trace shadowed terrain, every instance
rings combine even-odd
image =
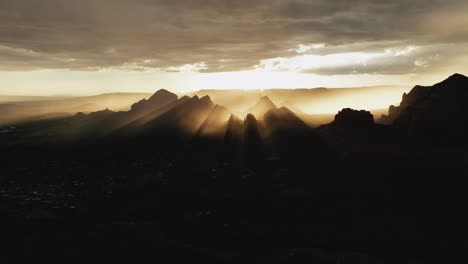
[[[468,174],[467,108],[468,78],[457,74],[431,87],[417,86],[403,96],[400,105],[390,107],[389,113],[376,122],[371,111],[342,108],[327,125],[311,126],[304,113],[286,106],[267,93],[249,102],[245,116],[207,95],[180,96],[161,89],[147,99],[138,98],[124,110],[105,109],[50,119],[17,123],[0,128],[0,157],[3,161],[0,179],[0,212],[3,247],[12,255],[27,258],[42,256],[83,261],[97,255],[108,260],[133,260],[166,256],[169,260],[223,263],[450,263],[466,256],[468,232],[464,207],[468,201],[466,178]]]

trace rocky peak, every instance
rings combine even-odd
[[[258,119],[262,119],[264,116],[268,111],[277,109],[276,105],[266,96],[264,96],[259,99],[259,100],[253,107],[248,110],[248,113],[253,115]]]
[[[144,99],[132,105],[131,108],[132,111],[151,111],[157,108],[159,108],[172,102],[177,100],[179,96],[164,89],[163,89],[156,91],[149,99]]]
[[[364,110],[356,110],[348,108],[346,108],[342,110],[338,112],[338,113],[335,117],[334,124],[341,126],[358,127],[368,126],[372,126],[374,123],[373,115],[368,111]]]

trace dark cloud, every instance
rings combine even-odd
[[[393,1],[373,0],[315,0],[167,0],[40,0],[0,0],[0,70],[65,69],[93,70],[105,68],[126,68],[132,70],[151,69],[174,70],[183,65],[204,63],[203,72],[232,71],[251,69],[262,60],[297,55],[290,51],[300,44],[325,43],[328,48],[323,50],[309,50],[314,53],[359,51],[364,52],[408,45],[418,45],[460,43],[468,41],[468,33],[459,25],[467,22],[463,12],[468,6],[465,0],[399,0]],[[383,68],[377,72],[393,74],[406,69],[398,62],[382,61],[375,63]],[[308,72],[328,74],[344,72],[339,66],[335,69],[316,69]],[[357,67],[357,72],[368,72],[372,67]],[[446,23],[436,23],[433,19],[442,20]],[[444,56],[444,51],[438,51],[439,56]]]

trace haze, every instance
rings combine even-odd
[[[67,1],[55,0],[0,0],[0,95],[93,95],[109,92],[154,92],[161,87],[180,94],[203,89],[249,89],[335,87],[356,87],[380,85],[398,85],[431,84],[454,72],[468,74],[466,15],[468,4],[465,0],[432,1],[418,0],[375,1],[367,0],[354,1],[256,0],[203,0],[199,1],[171,0],[71,0]]]

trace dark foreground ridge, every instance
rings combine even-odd
[[[0,157],[2,161],[0,181],[0,211],[3,259],[56,259],[80,262],[103,258],[106,262],[143,260],[215,263],[458,263],[466,257],[468,241],[467,216],[464,209],[468,201],[466,177],[468,173],[467,109],[468,77],[455,75],[431,87],[416,87],[404,97],[399,107],[390,107],[389,115],[375,124],[370,112],[343,108],[332,123],[312,129],[295,113],[287,108],[275,105],[266,97],[255,104],[246,118],[237,116],[224,106],[214,104],[209,97],[181,97],[164,90],[134,104],[130,110],[117,112],[106,110],[69,117],[24,123],[0,129]]]

